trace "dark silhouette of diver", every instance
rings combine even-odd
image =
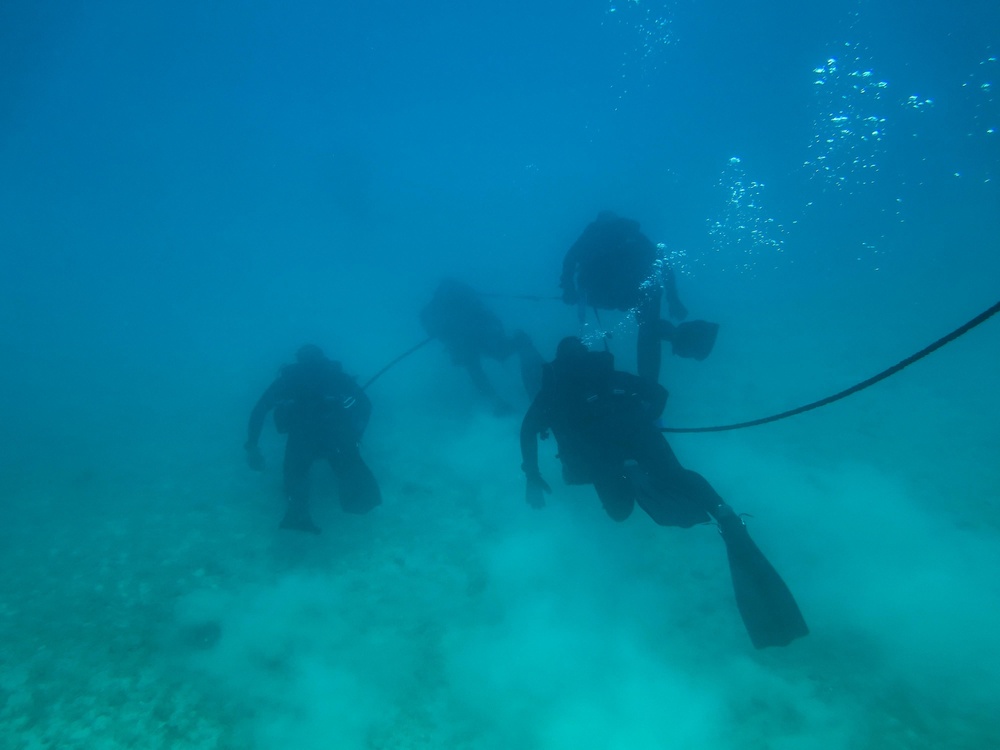
[[[466,369],[478,391],[492,403],[495,413],[499,415],[512,413],[515,409],[499,396],[482,367],[482,358],[487,357],[502,362],[515,353],[519,356],[522,382],[530,398],[534,397],[540,388],[543,359],[525,332],[517,331],[508,337],[500,320],[483,302],[479,294],[465,283],[452,279],[445,279],[439,284],[431,300],[421,311],[420,320],[428,335],[441,341],[450,353],[453,363]]]
[[[585,229],[564,257],[560,281],[563,302],[578,306],[581,323],[588,308],[627,311],[634,310],[637,323],[637,368],[639,376],[658,382],[661,364],[661,340],[671,341],[674,355],[701,360],[705,359],[713,348],[718,329],[718,324],[698,320],[677,325],[661,318],[661,296],[666,295],[669,318],[683,322],[688,311],[679,298],[675,276],[670,266],[658,256],[656,246],[641,231],[637,221],[621,217],[610,211],[603,211]]]
[[[338,478],[340,506],[347,512],[366,513],[381,503],[380,489],[372,473],[361,457],[359,443],[371,414],[371,402],[352,377],[343,372],[340,363],[327,358],[318,346],[307,344],[298,349],[295,363],[283,367],[278,377],[261,396],[251,412],[245,449],[249,467],[260,472],[264,467],[264,458],[259,449],[258,442],[267,413],[273,409],[275,425],[279,433],[287,434],[283,470],[287,509],[279,527],[318,534],[320,530],[311,519],[308,503],[309,488],[308,475],[312,463],[319,459],[327,460]]]
[[[659,525],[686,527],[716,519],[726,545],[738,608],[755,648],[782,646],[809,632],[789,589],[749,536],[744,522],[701,475],[682,466],[655,423],[666,404],[667,392],[661,385],[615,369],[612,355],[607,352],[590,352],[579,338],[569,337],[560,342],[555,360],[544,367],[542,388],[523,419],[520,437],[527,502],[534,507],[544,507],[544,493],[552,491],[539,472],[537,436],[546,437],[550,429],[556,440],[564,478],[568,484],[593,484],[607,514],[618,522],[629,517],[636,503]]]

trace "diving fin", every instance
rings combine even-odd
[[[695,320],[674,325],[668,321],[663,321],[661,328],[661,337],[671,342],[673,355],[684,358],[689,358],[701,361],[707,358],[713,349],[718,333],[719,325],[708,321],[700,320]]]
[[[300,497],[288,497],[286,511],[279,525],[280,529],[298,531],[319,535],[321,531],[311,518],[306,500]]]
[[[809,630],[794,598],[783,580],[750,537],[742,520],[726,506],[727,512],[719,514],[720,532],[725,541],[737,606],[751,641],[756,649],[787,645],[796,639],[808,635]]]

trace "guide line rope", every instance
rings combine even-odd
[[[835,402],[867,388],[897,373],[908,366],[920,360],[976,327],[1000,311],[1000,300],[994,305],[928,346],[874,376],[832,395],[802,406],[769,416],[748,421],[725,425],[702,427],[663,427],[660,431],[668,433],[698,433],[727,431],[751,427],[769,423],[788,418]]]
[[[1000,300],[989,308],[931,344],[894,365],[867,379],[837,393],[804,405],[765,417],[731,424],[699,427],[663,427],[659,430],[665,433],[701,433],[729,431],[757,426],[789,418],[833,403],[870,387],[924,358],[978,326],[1000,311]],[[434,337],[428,337],[396,357],[383,367],[364,383],[361,390],[365,390],[388,370],[432,341]],[[524,295],[502,295],[516,298],[533,300],[546,299]]]

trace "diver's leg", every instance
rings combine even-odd
[[[593,483],[602,505],[609,517],[616,521],[621,522],[628,518],[632,512],[637,497],[633,486],[622,470],[615,471],[609,467],[601,470]]]
[[[339,498],[342,509],[346,512],[360,514],[366,513],[381,504],[381,495],[379,486],[375,477],[360,455],[357,446],[352,445],[342,449],[336,456],[330,458],[329,462],[337,478],[339,487]]]
[[[661,433],[652,428],[636,436],[631,453],[639,466],[649,477],[654,493],[641,493],[638,498],[639,504],[657,524],[688,526],[709,520],[707,514],[717,517],[718,508],[729,508],[720,496],[703,476],[682,466],[668,443]]]
[[[481,359],[477,356],[470,358],[465,362],[465,366],[474,384],[479,392],[493,404],[494,413],[498,415],[512,414],[513,408],[499,396],[482,367]]]
[[[308,496],[309,492],[308,473],[315,456],[316,445],[306,436],[293,432],[289,434],[284,457],[284,486],[287,502],[285,515],[280,524],[280,528],[319,534],[320,530],[311,519],[308,506]]]
[[[660,295],[658,287],[655,294],[651,291],[644,292],[637,308],[636,317],[638,326],[637,335],[637,371],[639,376],[651,382],[658,382],[660,373],[662,352],[660,322]]]
[[[483,369],[481,361],[478,357],[470,357],[465,364],[465,366],[474,385],[479,393],[488,399],[492,399],[496,397],[496,392]]]

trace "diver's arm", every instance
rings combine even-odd
[[[568,304],[575,304],[577,300],[578,295],[575,284],[575,277],[582,253],[583,236],[574,243],[563,258],[562,270],[560,278],[560,287],[563,291],[563,300]]]
[[[438,312],[435,299],[423,307],[419,313],[419,317],[421,324],[430,338],[440,338],[440,316]]]
[[[360,440],[368,425],[372,409],[372,403],[370,399],[354,379],[344,375],[347,382],[345,390],[349,395],[343,400],[343,407],[349,418],[352,427],[355,433],[355,441]]]
[[[281,380],[279,378],[263,393],[252,410],[248,424],[247,441],[244,447],[248,450],[256,450],[259,439],[267,413],[274,407],[278,400]]]
[[[358,419],[363,426],[360,432],[363,432],[367,427],[372,410],[372,402],[365,392],[358,387],[356,396],[358,412]]]
[[[534,508],[544,507],[544,493],[551,493],[551,489],[540,473],[538,461],[537,435],[548,427],[544,416],[545,410],[541,398],[536,398],[532,403],[522,422],[520,437],[522,460],[522,469],[526,476],[525,496],[527,503]]]
[[[522,459],[522,469],[526,475],[539,474],[537,436],[544,427],[541,422],[537,398],[529,408],[522,422],[520,433],[520,443]]]
[[[266,415],[274,407],[278,400],[281,388],[281,381],[279,377],[262,395],[252,410],[247,429],[247,440],[244,446],[248,466],[255,471],[263,471],[265,467],[265,459],[258,446],[258,442]]]

